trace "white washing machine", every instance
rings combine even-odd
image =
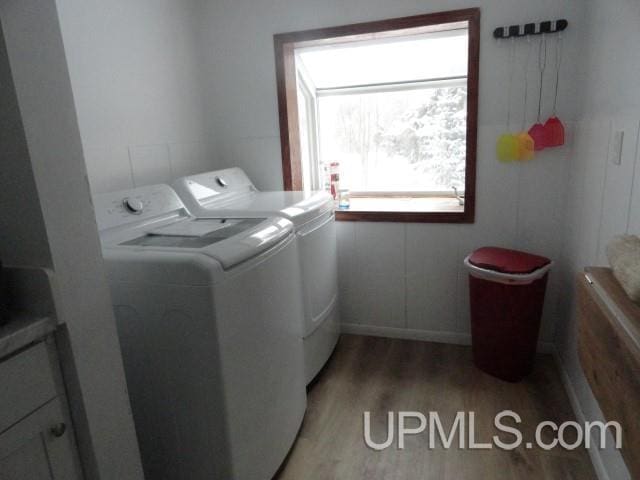
[[[213,479],[268,480],[275,474],[296,438],[306,407],[306,399],[300,319],[303,313],[297,250],[292,222],[282,218],[198,219],[189,216],[177,195],[169,186],[161,185],[97,196],[94,200],[122,350],[129,393],[147,479],[209,480]]]
[[[340,327],[339,320],[337,277],[337,253],[334,208],[333,198],[326,192],[287,192],[281,191],[259,192],[240,168],[230,168],[181,178],[173,183],[174,188],[192,214],[201,217],[224,214],[233,216],[278,215],[289,219],[294,223],[299,249],[305,312],[303,336],[304,340],[305,374],[307,384],[312,380],[328,360],[338,340]]]

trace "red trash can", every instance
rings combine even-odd
[[[464,260],[469,274],[473,362],[478,368],[498,378],[516,383],[532,371],[535,356],[548,274],[552,264],[550,259],[540,256],[518,251],[494,247],[484,247],[475,251]]]

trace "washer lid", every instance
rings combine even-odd
[[[278,215],[289,219],[298,227],[334,209],[333,197],[327,192],[323,191],[304,192],[300,191],[273,191],[263,192],[257,191],[243,171],[238,168],[231,168],[180,178],[173,183],[174,188],[192,214],[201,217],[223,214],[229,216],[265,216]]]
[[[150,229],[140,229],[135,236],[118,243],[116,247],[133,247],[142,252],[150,250],[169,253],[183,251],[204,254],[218,261],[225,270],[256,256],[283,241],[292,233],[292,223],[284,218],[272,217],[270,218],[222,219],[185,219]]]
[[[214,219],[200,220],[186,219],[148,230],[142,231],[140,236],[124,241],[119,245],[151,247],[194,248],[201,248],[206,247],[238,235],[265,222],[265,218],[237,219],[228,219]]]
[[[278,215],[290,220],[298,227],[316,218],[326,212],[332,211],[334,207],[331,195],[323,191],[312,192],[292,191],[272,191],[268,192],[253,192],[242,197],[237,197],[231,202],[224,204],[214,201],[202,204],[207,213],[218,212],[227,215],[255,216],[259,215],[263,216]],[[200,211],[197,215],[202,215],[206,212]]]
[[[545,257],[539,256],[524,252],[496,247],[483,247],[473,252],[468,259],[469,263],[475,266],[483,269],[506,274],[530,274],[550,264],[551,260]]]

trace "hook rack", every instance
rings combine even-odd
[[[535,35],[557,33],[565,30],[568,26],[568,21],[565,19],[561,19],[554,21],[545,21],[538,23],[529,23],[522,25],[512,25],[508,27],[499,27],[494,30],[493,35],[495,39],[505,39],[515,37],[521,37]]]

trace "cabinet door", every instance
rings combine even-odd
[[[45,405],[4,432],[0,436],[0,480],[80,480],[75,444],[71,427],[62,409],[59,399],[55,398]]]

